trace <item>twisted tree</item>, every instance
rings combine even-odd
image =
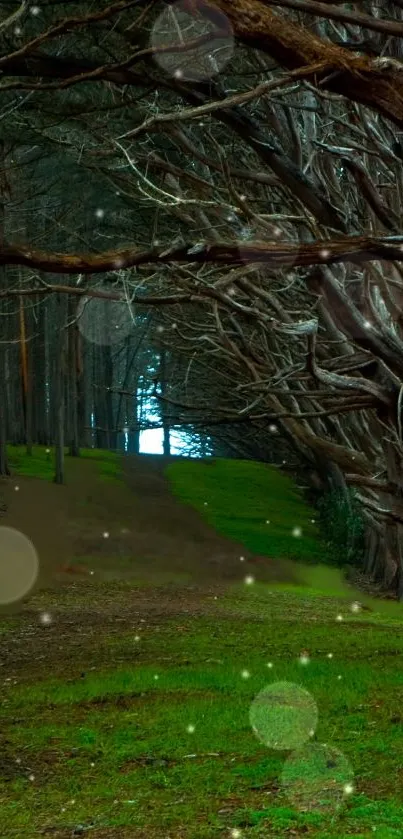
[[[403,335],[401,314],[403,241],[400,222],[402,184],[403,68],[401,57],[403,10],[401,3],[333,3],[308,0],[194,0],[190,2],[101,2],[94,13],[89,4],[51,3],[29,8],[10,1],[0,27],[2,179],[1,303],[10,342],[16,334],[17,304],[28,316],[23,346],[35,337],[37,311],[52,317],[54,296],[69,295],[69,330],[99,301],[127,308],[139,319],[155,313],[146,333],[149,348],[170,353],[170,387],[159,386],[167,374],[154,372],[154,391],[171,423],[205,429],[223,428],[237,445],[264,458],[270,450],[272,435],[280,432],[318,479],[344,490],[355,487],[367,522],[365,569],[403,597],[402,406]],[[109,347],[88,351],[88,365],[96,365],[104,393],[130,394],[132,379],[122,383],[120,345],[112,353]],[[96,410],[110,431],[116,419],[116,401],[103,401]],[[95,403],[87,399],[82,426]]]

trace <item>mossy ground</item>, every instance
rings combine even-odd
[[[137,526],[131,491],[123,484],[121,462],[113,454],[88,452],[81,462],[68,462],[67,475],[75,491],[75,525],[84,528],[86,511],[100,524],[106,521],[111,536],[81,560],[95,571],[94,577],[36,591],[20,613],[0,617],[1,728],[0,743],[0,836],[22,839],[87,835],[93,839],[209,839],[214,837],[340,839],[402,839],[403,748],[402,675],[403,638],[400,605],[372,602],[373,612],[351,612],[350,605],[355,598],[333,570],[308,565],[324,550],[310,510],[285,476],[256,463],[217,461],[213,466],[177,458],[167,466],[170,488],[183,501],[193,504],[212,526],[245,545],[245,551],[303,562],[305,584],[265,584],[234,551],[240,582],[222,584],[219,577],[195,585],[189,556],[188,581],[161,558],[152,564],[119,548],[118,529]],[[294,753],[266,747],[254,734],[249,717],[252,702],[263,687],[285,681],[308,690],[318,709],[318,723],[310,742],[337,749],[345,757],[352,774],[351,788],[345,793],[343,772],[311,777],[306,759],[292,768],[297,808],[286,792],[283,775]],[[10,461],[18,473],[52,479],[52,464],[44,449],[36,449],[31,459],[12,449]],[[158,500],[149,493],[150,515],[158,529]],[[344,805],[339,811],[322,805],[336,800],[341,790]],[[252,572],[256,582],[246,586],[242,578]],[[110,579],[96,572],[109,564]],[[302,529],[301,537],[291,535],[295,526]],[[91,500],[87,501],[90,474],[92,479]],[[184,534],[178,533],[178,552]]]

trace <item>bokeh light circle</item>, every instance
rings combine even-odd
[[[290,802],[297,810],[306,812],[311,811],[327,814],[333,814],[339,811],[347,801],[349,796],[354,790],[353,783],[354,772],[347,758],[336,748],[330,745],[310,743],[289,755],[284,764],[281,779],[282,786]]]
[[[77,308],[77,324],[82,335],[90,342],[101,346],[118,344],[130,334],[133,328],[132,314],[126,300],[118,301],[95,297],[83,297]],[[107,287],[99,286],[97,291],[111,292]]]
[[[199,0],[179,0],[180,1],[167,6],[155,21],[151,36],[151,44],[154,60],[171,76],[187,81],[200,81],[209,79],[218,74],[230,59],[234,49],[234,36],[232,27],[226,15],[216,7],[210,7],[209,14],[204,3]],[[183,49],[163,52],[164,48],[176,47],[181,45]],[[197,39],[199,43],[194,46],[186,46]]]
[[[318,717],[318,711],[315,701],[309,692],[295,683],[287,682],[275,682],[267,686],[259,692],[253,701],[250,708],[249,717],[252,728],[260,741],[269,748],[281,750],[296,749],[301,747],[312,735],[316,728]]]
[[[27,536],[13,528],[0,526],[0,605],[8,605],[18,602],[31,591],[37,579],[39,571],[39,561],[37,553],[33,544]]]

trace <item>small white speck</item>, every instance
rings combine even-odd
[[[22,31],[21,28],[22,27],[16,26],[14,30],[14,32],[16,35],[20,35]]]
[[[342,675],[338,675],[337,678],[339,680],[343,679],[342,678]]]
[[[188,725],[187,729],[188,733],[193,733],[195,730],[195,726],[193,725]]]
[[[94,761],[93,763],[92,761],[90,764],[91,767],[94,767],[95,765]]]
[[[270,425],[269,426],[269,431],[272,433],[276,433],[277,431],[278,430],[276,425],[272,424]]]
[[[244,581],[245,581],[245,584],[250,585],[252,585],[255,581],[254,577],[252,576],[247,576]]]
[[[38,6],[34,5],[36,6],[32,6],[30,10],[31,14],[35,16],[39,14],[40,14],[40,10],[39,6]]]
[[[241,556],[240,559],[241,562],[244,562],[245,561],[245,557],[243,556]]]
[[[310,661],[309,657],[306,655],[301,655],[299,659],[299,663],[302,665],[307,665]]]
[[[19,489],[20,489],[18,485],[17,484],[14,488],[15,491],[19,491]]]
[[[157,674],[155,675],[154,676],[154,680],[158,680],[159,679],[159,675]]]
[[[338,616],[337,614],[336,620],[339,622],[343,621],[343,616],[339,614]]]
[[[40,615],[40,620],[42,624],[47,625],[51,623],[52,622],[52,618],[50,614],[46,612]]]
[[[243,670],[241,674],[241,675],[243,679],[247,679],[250,678],[250,672],[247,670]]]
[[[315,519],[311,519],[311,523],[313,523],[314,524],[316,520]]]
[[[35,780],[35,776],[36,775],[33,774],[29,775],[29,779],[30,781],[34,781]]]
[[[356,601],[352,603],[350,607],[351,611],[355,613],[359,612],[361,609],[361,604],[358,602]]]
[[[270,524],[270,520],[266,520],[266,525],[269,525]]]
[[[140,636],[136,635],[134,638],[134,639],[137,643],[140,639]]]
[[[268,662],[266,666],[270,669],[273,668],[273,664],[272,662]]]
[[[353,785],[351,784],[346,784],[344,787],[344,792],[346,795],[350,795],[353,793],[354,789]]]
[[[319,252],[320,254],[320,256],[324,259],[328,258],[330,255],[330,251],[327,249],[323,249]]]
[[[333,653],[328,653],[327,656],[329,659],[333,658]]]
[[[300,537],[302,533],[302,531],[300,527],[295,527],[292,532],[292,535],[297,538],[298,537]]]
[[[104,533],[103,531],[103,537],[104,539],[108,539],[109,537],[109,532],[105,531]]]
[[[179,69],[177,69],[174,73],[175,78],[182,78],[183,74],[183,72]]]
[[[98,208],[95,212],[96,217],[100,219],[104,217],[105,213],[104,209]]]
[[[208,506],[208,502],[204,502],[204,506]]]
[[[366,329],[370,329],[372,326],[372,324],[368,321],[366,320],[364,323],[364,325]]]

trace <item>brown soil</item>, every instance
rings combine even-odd
[[[0,520],[2,524],[20,530],[32,540],[39,554],[41,566],[40,589],[45,584],[54,584],[59,578],[56,570],[82,557],[93,558],[92,568],[98,580],[121,579],[140,573],[152,583],[157,572],[168,580],[184,574],[191,583],[206,584],[240,579],[240,570],[249,563],[259,565],[259,579],[288,580],[293,578],[292,565],[252,554],[243,547],[217,534],[194,509],[182,503],[171,494],[164,470],[170,459],[151,455],[123,458],[124,478],[130,493],[99,479],[95,463],[88,461],[69,461],[67,486],[57,486],[44,480],[22,477],[3,480],[0,489],[7,506],[7,512]],[[125,558],[125,562],[114,563],[111,557]],[[243,554],[246,561],[242,567],[239,558]],[[105,531],[109,538],[102,538]]]

